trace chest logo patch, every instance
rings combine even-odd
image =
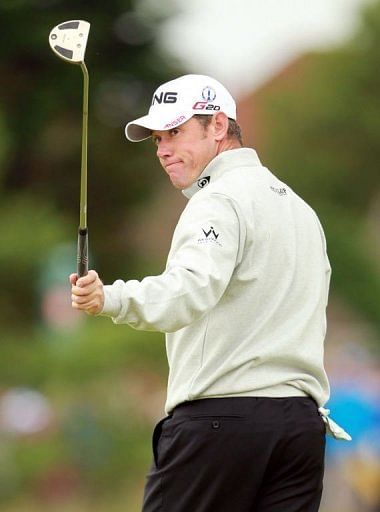
[[[204,177],[198,180],[197,181],[198,186],[199,188],[203,188],[207,186],[210,182],[210,176],[206,176],[208,177]]]

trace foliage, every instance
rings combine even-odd
[[[89,218],[91,247],[96,247],[97,266],[105,277],[116,275],[126,268],[133,272],[133,249],[128,246],[128,233],[121,231],[122,220],[128,217],[128,210],[149,196],[160,173],[152,172],[153,154],[146,155],[147,145],[128,144],[124,136],[124,124],[147,109],[151,92],[158,83],[169,78],[170,64],[156,52],[154,41],[155,31],[166,13],[144,10],[130,0],[110,0],[107,5],[86,1],[31,0],[0,3],[0,26],[3,39],[7,41],[7,51],[3,53],[0,65],[1,84],[0,125],[0,154],[0,233],[5,236],[0,255],[3,290],[1,302],[0,321],[14,325],[20,305],[24,312],[24,322],[33,321],[33,308],[27,306],[35,290],[37,275],[36,266],[55,244],[75,238],[79,212],[79,180],[82,110],[82,74],[80,68],[57,59],[48,45],[48,33],[58,23],[74,17],[88,20],[92,25],[85,59],[90,75],[89,135]]]
[[[330,257],[333,269],[332,292],[340,294],[353,305],[380,330],[380,311],[378,307],[380,294],[379,252],[370,230],[371,216],[380,199],[380,176],[378,170],[380,151],[378,136],[380,129],[380,105],[378,68],[380,59],[378,51],[380,40],[380,2],[376,2],[365,10],[360,31],[346,46],[323,53],[307,55],[284,73],[284,77],[265,88],[256,100],[263,105],[266,129],[265,140],[269,166],[314,207],[320,216],[326,232]]]
[[[159,2],[160,11],[142,11],[143,1],[109,0],[106,5],[86,0],[3,0],[0,4],[0,26],[5,46],[0,63],[0,276],[2,284],[0,296],[0,508],[6,512],[39,511],[69,512],[139,510],[144,479],[149,462],[151,425],[162,413],[167,369],[161,334],[141,333],[98,317],[79,324],[71,319],[65,326],[48,323],[40,311],[45,292],[57,286],[69,300],[67,277],[75,258],[70,242],[75,238],[78,213],[82,79],[79,68],[58,60],[50,50],[47,39],[50,29],[61,21],[80,17],[92,22],[86,60],[90,73],[89,163],[89,217],[91,254],[105,280],[141,269],[140,262],[134,260],[126,229],[129,210],[148,198],[159,179],[147,144],[129,145],[124,141],[123,124],[147,109],[147,99],[157,84],[177,73],[155,47],[154,32],[165,13],[165,2]],[[301,194],[318,211],[325,226],[333,269],[333,290],[348,299],[380,329],[378,257],[373,252],[368,217],[379,198],[378,139],[380,116],[379,85],[380,1],[364,11],[361,32],[345,47],[306,58],[300,71],[285,84],[279,80],[258,99],[264,106],[268,142],[264,150],[270,167]],[[19,435],[7,431],[2,423],[2,399],[8,390],[33,389],[47,399],[53,419],[47,428],[35,434]],[[62,316],[67,304],[58,305]]]
[[[141,334],[126,328],[116,328],[108,319],[79,323],[70,318],[65,325],[49,324],[42,311],[45,294],[52,290],[69,298],[68,273],[75,270],[75,241],[79,210],[79,180],[82,112],[82,76],[80,68],[57,59],[49,47],[48,36],[53,26],[70,19],[86,19],[92,24],[85,58],[90,75],[89,132],[89,216],[91,257],[106,279],[126,269],[132,274],[134,261],[127,234],[121,230],[129,210],[148,198],[160,173],[152,172],[153,157],[146,144],[129,145],[124,136],[124,124],[147,109],[152,90],[175,72],[165,58],[156,51],[155,31],[166,15],[164,1],[158,10],[144,8],[144,3],[130,0],[109,0],[106,5],[86,0],[1,0],[0,5],[0,27],[5,45],[0,64],[0,277],[2,284],[0,296],[0,509],[5,510],[118,510],[133,510],[140,503],[143,480],[150,461],[150,439],[152,424],[163,412],[166,365],[161,334]],[[48,427],[34,434],[19,434],[6,430],[4,409],[7,392],[33,390],[47,401],[53,418]],[[60,299],[52,313],[64,315],[68,305]]]
[[[3,460],[1,473],[0,504],[22,492],[28,494],[31,503],[40,501],[53,509],[85,499],[90,502],[96,498],[105,506],[108,501],[114,502],[114,496],[122,495],[125,507],[132,510],[133,500],[124,495],[126,489],[133,494],[136,483],[141,481],[150,463],[150,440],[152,424],[162,414],[165,380],[167,370],[161,334],[143,333],[121,326],[117,328],[105,318],[70,331],[53,333],[44,329],[37,330],[32,337],[17,341],[10,336],[3,343],[0,363],[1,389],[36,389],[47,399],[53,416],[49,428],[40,433],[15,436],[2,431],[0,456]],[[143,402],[141,393],[148,393]]]

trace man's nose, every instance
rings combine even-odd
[[[171,156],[172,152],[172,150],[170,144],[165,141],[161,141],[158,144],[156,153],[159,159],[160,157],[160,159]]]

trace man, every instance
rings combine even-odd
[[[171,181],[189,200],[175,230],[166,268],[161,275],[104,286],[95,271],[78,280],[75,274],[71,275],[73,307],[94,315],[108,315],[116,323],[126,323],[135,328],[165,332],[169,371],[166,417],[156,426],[153,436],[154,461],[145,491],[143,512],[313,512],[318,510],[321,497],[324,462],[325,426],[337,437],[349,437],[327,417],[328,411],[322,408],[329,395],[329,385],[323,365],[323,345],[326,327],[325,313],[331,272],[322,228],[314,211],[288,187],[263,166],[254,150],[242,147],[240,130],[236,120],[236,105],[230,93],[217,80],[201,75],[185,75],[162,85],[155,91],[148,115],[129,123],[126,128],[126,137],[134,143],[152,137],[161,164]]]

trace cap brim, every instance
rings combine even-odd
[[[143,116],[145,117],[140,118],[128,123],[125,128],[125,134],[128,140],[132,142],[137,142],[142,141],[150,137],[152,129],[145,126],[148,116]]]
[[[132,142],[140,142],[150,137],[153,130],[161,131],[162,130],[168,130],[177,126],[179,126],[189,120],[194,114],[192,111],[179,114],[177,113],[167,117],[164,121],[161,117],[157,118],[149,114],[128,123],[125,128],[125,134],[127,139]]]

